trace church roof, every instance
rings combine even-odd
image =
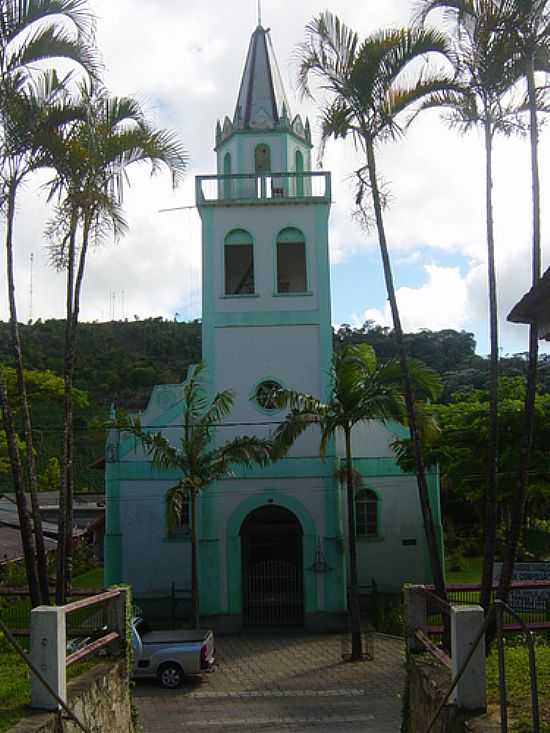
[[[260,23],[252,34],[242,79],[233,122],[234,129],[268,129],[276,127],[282,118],[291,118],[289,107],[268,29],[264,29]]]

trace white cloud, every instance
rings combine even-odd
[[[462,329],[468,317],[468,280],[462,277],[458,268],[429,265],[424,267],[429,280],[419,288],[402,287],[397,290],[397,299],[404,330],[410,332],[425,328],[436,330],[448,328]],[[392,326],[392,319],[388,302],[382,311],[367,307],[363,320],[373,320],[384,326]]]

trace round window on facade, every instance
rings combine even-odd
[[[265,380],[256,387],[255,397],[256,401],[260,408],[267,411],[275,411],[280,409],[277,404],[276,396],[279,390],[283,389],[282,385],[274,380]]]

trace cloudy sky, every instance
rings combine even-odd
[[[134,173],[124,204],[131,231],[121,242],[107,244],[92,253],[86,277],[82,311],[83,320],[160,316],[183,319],[200,317],[200,239],[198,215],[193,208],[164,212],[159,210],[194,205],[194,175],[214,172],[214,136],[216,119],[232,115],[250,36],[256,24],[256,0],[89,0],[98,18],[98,39],[106,69],[106,81],[112,93],[137,95],[156,125],[177,130],[192,158],[186,182],[174,193],[167,175],[151,179],[145,169]],[[446,129],[435,112],[418,119],[405,139],[379,149],[379,170],[392,195],[386,225],[405,330],[455,328],[475,332],[479,353],[487,353],[486,262],[482,139],[474,133],[462,138]],[[349,178],[359,159],[352,146],[340,142],[329,145],[322,166],[333,173],[333,203],[330,230],[333,322],[359,325],[367,318],[389,326],[390,321],[375,234],[363,231],[352,218],[352,188]],[[527,330],[504,321],[511,307],[529,287],[530,187],[527,141],[499,140],[496,146],[495,173],[496,242],[503,354],[527,350]],[[29,184],[18,204],[16,275],[20,320],[63,316],[63,277],[49,267],[42,234],[48,214],[39,180]],[[324,1],[263,0],[263,24],[271,28],[273,41],[293,111],[309,115],[317,142],[317,113],[314,105],[297,100],[293,56],[308,20],[328,7]],[[378,28],[407,23],[413,0],[340,0],[332,9],[362,36]],[[548,132],[541,142],[542,200],[548,202],[550,144]],[[543,241],[545,254],[550,247],[550,236],[543,203]],[[0,287],[0,318],[8,315],[5,287]]]

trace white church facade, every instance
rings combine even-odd
[[[217,173],[196,178],[196,201],[202,222],[203,288],[202,341],[208,395],[230,388],[235,394],[234,412],[216,432],[219,442],[244,434],[267,436],[285,415],[269,402],[269,389],[275,384],[328,399],[332,351],[328,227],[331,198],[330,173],[312,171],[312,148],[309,124],[290,112],[268,32],[260,24],[253,32],[234,114],[216,127]],[[311,427],[295,444],[286,458],[268,467],[244,471],[208,487],[199,499],[199,548],[200,608],[204,622],[229,632],[247,625],[298,624],[315,630],[339,627],[346,615],[347,599],[345,492],[335,478],[344,447],[335,440],[322,461],[319,457],[319,432]],[[187,527],[168,533],[165,520],[165,495],[179,477],[155,468],[134,439],[112,432],[107,445],[105,579],[107,583],[130,582],[138,599],[167,598],[171,587],[191,588],[191,542]],[[398,469],[390,444],[404,428],[370,423],[356,426],[353,436],[354,467],[363,475],[365,487],[356,497],[356,523],[360,585],[366,588],[374,581],[381,591],[398,592],[404,582],[430,582],[430,572],[415,477]],[[181,435],[181,385],[162,385],[155,388],[140,421],[177,442]],[[434,470],[428,477],[432,506],[441,537],[438,475]]]

